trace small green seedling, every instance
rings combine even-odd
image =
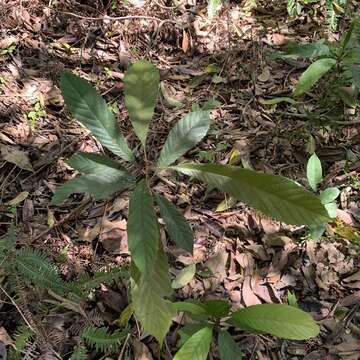
[[[307,163],[307,175],[308,183],[311,189],[316,193],[318,189],[318,185],[322,182],[323,179],[321,162],[315,152],[314,152],[309,159]],[[339,196],[340,192],[338,188],[334,187],[330,187],[320,192],[319,197],[322,203],[326,209],[328,213],[329,218],[335,219],[337,215],[337,206],[335,200]],[[326,223],[309,226],[309,235],[312,239],[316,240],[320,238],[324,233],[326,229]]]
[[[269,216],[290,224],[313,225],[328,221],[328,214],[318,197],[286,178],[239,168],[232,165],[187,163],[173,164],[181,157],[198,144],[207,135],[211,122],[209,111],[197,111],[186,114],[171,129],[156,159],[149,157],[147,141],[150,125],[156,108],[160,82],[160,75],[158,69],[148,61],[142,60],[133,64],[128,70],[124,79],[125,103],[134,132],[139,140],[141,147],[137,146],[138,151],[131,150],[119,127],[116,119],[103,98],[86,80],[66,71],[61,78],[60,86],[66,105],[77,120],[91,131],[107,150],[123,161],[115,160],[107,155],[80,152],[72,156],[67,162],[71,167],[84,174],[69,181],[57,189],[52,201],[53,205],[62,203],[67,197],[74,193],[87,193],[97,200],[106,198],[125,189],[130,189],[127,229],[128,246],[132,256],[131,269],[131,305],[136,317],[141,323],[145,331],[154,336],[161,344],[169,329],[177,310],[170,300],[173,292],[170,279],[168,262],[161,240],[158,212],[163,220],[170,240],[187,252],[192,253],[194,240],[192,230],[182,213],[171,201],[153,189],[153,185],[162,178],[162,173],[172,171],[204,182],[211,187],[226,192],[239,201],[243,201]],[[315,333],[304,331],[302,339]],[[245,330],[252,330],[250,321]],[[262,308],[256,306],[255,313]]]
[[[7,47],[2,49],[0,49],[0,55],[4,55],[2,56],[8,55],[12,55],[13,53],[16,49],[16,44],[12,44]]]
[[[40,101],[37,101],[34,106],[34,109],[28,113],[27,113],[26,117],[29,122],[31,128],[35,128],[36,122],[38,120],[41,118],[45,117],[46,113],[42,108]]]
[[[216,300],[208,300],[204,303],[184,301],[174,303],[175,308],[179,311],[187,314],[192,321],[185,325],[179,330],[180,338],[179,344],[180,348],[176,354],[173,360],[186,360],[190,359],[192,354],[196,353],[199,360],[206,360],[212,343],[217,343],[218,352],[221,360],[240,360],[244,357],[240,348],[239,348],[228,329],[232,326],[241,330],[250,330],[259,333],[268,333],[281,338],[297,340],[301,338],[310,338],[316,336],[319,332],[319,327],[313,320],[309,314],[305,313],[295,306],[279,304],[265,304],[252,306],[233,312],[229,303],[225,300]],[[275,323],[282,325],[275,327]]]

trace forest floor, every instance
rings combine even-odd
[[[345,17],[341,20],[339,32],[330,32],[321,11],[292,18],[287,15],[285,1],[252,8],[250,1],[230,2],[211,21],[206,16],[206,1],[184,1],[178,6],[167,0],[147,1],[137,8],[121,1],[89,0],[0,0],[0,49],[4,50],[0,56],[0,228],[3,235],[11,222],[17,222],[18,246],[30,246],[43,251],[56,262],[64,279],[73,279],[79,274],[103,268],[112,264],[128,264],[129,258],[126,237],[128,194],[124,192],[106,201],[91,201],[82,194],[74,195],[61,206],[49,206],[54,189],[77,174],[63,161],[77,151],[102,152],[102,146],[68,114],[59,90],[59,77],[62,70],[68,69],[91,81],[109,102],[130,144],[137,144],[124,106],[122,78],[129,64],[143,58],[151,60],[160,70],[162,88],[149,139],[150,158],[155,158],[169,128],[195,104],[203,105],[209,99],[217,99],[216,108],[210,113],[213,121],[210,133],[200,145],[185,156],[189,161],[228,163],[235,153],[238,163],[262,171],[286,176],[307,187],[306,170],[309,143],[315,141],[317,153],[322,163],[324,178],[321,189],[336,185],[340,190],[338,218],[328,225],[326,234],[318,241],[305,238],[305,227],[287,226],[266,217],[240,203],[219,212],[216,208],[224,198],[223,194],[190,180],[165,178],[155,185],[157,191],[182,208],[195,233],[195,244],[193,258],[166,241],[166,232],[162,233],[171,262],[171,272],[173,277],[186,265],[197,262],[197,275],[184,287],[176,291],[176,299],[200,299],[223,298],[231,300],[234,308],[267,302],[288,303],[289,292],[295,295],[301,308],[311,313],[321,326],[321,336],[308,342],[288,341],[233,330],[233,334],[247,359],[347,359],[360,359],[360,237],[359,233],[360,139],[359,114],[350,114],[340,102],[325,91],[329,84],[321,83],[296,104],[265,105],[263,99],[290,95],[295,84],[308,62],[275,58],[275,54],[285,49],[289,41],[311,42],[324,38],[336,41],[351,21]],[[47,304],[62,304],[61,299],[29,289],[27,309],[43,328],[56,352],[66,359],[78,341],[79,329],[85,324],[82,312],[58,307],[42,313],[35,306],[35,299]],[[86,304],[79,305],[89,313],[96,324],[113,324],[127,304],[126,290],[119,285],[101,287]],[[167,351],[162,351],[151,336],[141,338],[141,343],[128,341],[121,357],[112,355],[106,359],[169,359],[176,352],[177,326],[173,326],[167,340]],[[11,335],[21,320],[20,314],[5,295],[0,293],[0,326]],[[213,348],[210,359],[218,359],[217,349]],[[93,351],[90,359],[105,358]],[[133,333],[137,339],[139,329],[134,322]],[[0,272],[0,283],[5,284]]]

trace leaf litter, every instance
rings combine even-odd
[[[96,82],[109,100],[117,102],[119,113],[123,114],[122,77],[129,63],[143,56],[150,59],[160,68],[164,89],[157,120],[161,125],[161,134],[166,134],[172,121],[196,104],[203,105],[211,97],[221,103],[212,113],[216,130],[186,158],[195,161],[198,153],[210,152],[217,162],[227,163],[234,149],[238,149],[240,163],[255,169],[285,175],[305,185],[306,133],[303,119],[297,116],[298,105],[286,100],[278,102],[273,99],[287,99],[304,63],[290,61],[278,62],[265,55],[283,47],[291,40],[312,40],[319,23],[288,21],[275,12],[268,16],[263,6],[250,10],[243,4],[231,4],[223,7],[211,21],[206,17],[202,1],[188,1],[172,13],[154,3],[136,7],[116,2],[118,8],[111,10],[98,0],[99,12],[91,3],[73,4],[60,2],[55,8],[34,0],[27,6],[16,0],[1,4],[4,10],[0,16],[6,38],[0,41],[1,49],[16,44],[14,56],[0,56],[0,79],[5,78],[5,84],[0,81],[1,155],[1,233],[14,218],[11,207],[17,207],[19,226],[19,245],[28,244],[44,251],[57,262],[64,277],[70,279],[84,273],[96,271],[110,264],[127,265],[129,258],[126,238],[127,194],[106,202],[93,202],[88,206],[73,210],[83,199],[76,195],[60,208],[51,208],[54,219],[64,219],[59,226],[49,225],[48,206],[55,187],[76,174],[61,161],[79,149],[90,152],[102,151],[101,146],[82,128],[67,117],[58,88],[59,74],[66,67]],[[313,128],[313,134],[322,147],[318,153],[329,174],[328,181],[343,190],[337,221],[329,224],[326,239],[302,241],[303,228],[284,226],[235,202],[221,213],[214,211],[223,199],[222,195],[195,182],[186,183],[164,176],[164,181],[156,185],[167,199],[181,207],[195,230],[194,256],[182,253],[168,242],[173,280],[182,269],[196,266],[196,273],[177,290],[177,297],[197,299],[218,298],[230,299],[234,309],[260,303],[287,303],[289,289],[295,295],[300,307],[311,312],[320,322],[324,335],[313,342],[294,344],[242,333],[232,334],[248,358],[269,359],[274,357],[310,360],[324,358],[356,359],[359,349],[359,267],[358,205],[359,176],[358,172],[359,132],[356,126],[337,130]],[[80,328],[84,322],[83,311],[93,324],[109,323],[120,311],[126,297],[120,283],[98,289],[95,298],[82,304],[86,308],[71,313]],[[140,359],[169,358],[169,354],[161,354],[154,341],[146,338],[133,343],[135,357]],[[124,21],[106,19],[91,21],[85,17],[98,17],[99,13],[115,16],[154,16],[187,24],[183,27],[148,19]],[[31,126],[24,115],[32,111],[38,99],[45,108],[46,116]],[[349,162],[351,182],[343,170],[344,153],[338,151],[350,145],[358,161]],[[74,345],[80,330],[65,321],[61,326],[71,335],[65,340]],[[151,133],[150,155],[154,158],[164,136]],[[7,317],[1,325],[12,336],[16,328]],[[129,124],[119,116],[121,128],[130,135]],[[229,146],[219,151],[212,151],[219,141]],[[66,248],[66,258],[59,262],[58,254]],[[66,354],[64,345],[54,344],[57,350]],[[264,25],[269,29],[265,37],[260,31]],[[45,314],[39,320],[49,322],[50,316]],[[30,289],[26,296],[31,299],[34,293]],[[134,144],[136,140],[129,135],[129,143]],[[6,311],[16,313],[13,308],[5,307]],[[169,242],[164,232],[162,241]],[[60,344],[67,343],[60,335]],[[131,353],[130,344],[124,351]],[[81,14],[82,19],[69,14]],[[280,20],[275,27],[274,17]],[[67,302],[67,309],[75,309]],[[46,229],[46,235],[37,238]]]

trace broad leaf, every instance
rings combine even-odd
[[[310,90],[320,78],[328,72],[331,68],[335,66],[337,60],[330,58],[324,58],[316,61],[310,65],[300,77],[298,82],[295,87],[293,94],[294,96],[298,96]]]
[[[161,344],[172,323],[172,319],[176,314],[176,310],[172,303],[163,298],[170,296],[172,292],[168,270],[168,265],[165,253],[160,249],[158,252],[155,265],[150,273],[145,277],[141,277],[138,283],[133,281],[131,294],[132,294],[133,309],[137,318],[141,323],[145,331],[153,335]]]
[[[198,331],[189,338],[180,349],[176,354],[173,360],[206,360],[208,355],[212,339],[212,329],[208,327],[204,327],[204,328]]]
[[[331,187],[324,190],[324,191],[320,193],[320,199],[323,205],[333,202],[338,196],[339,196],[340,192],[338,188],[335,187]]]
[[[332,203],[325,204],[325,207],[327,211],[330,218],[336,218],[337,216],[337,204],[334,202],[330,202]]]
[[[326,229],[326,228],[325,224],[320,224],[318,225],[313,225],[309,226],[308,230],[308,234],[311,240],[317,240],[321,238],[321,237],[324,233]]]
[[[192,264],[184,268],[178,273],[176,277],[173,281],[172,284],[172,288],[174,289],[178,289],[183,287],[189,283],[193,278],[196,272],[196,264]]]
[[[173,303],[174,306],[177,311],[186,312],[195,315],[207,315],[207,311],[206,311],[204,306],[200,302],[199,304],[189,301],[180,301],[182,302],[177,302]]]
[[[165,167],[173,163],[177,159],[195,146],[207,133],[210,126],[210,118],[208,112],[204,111],[199,111],[197,112],[191,112],[179,121],[177,123],[171,130],[158,159],[157,164],[160,167]]]
[[[322,56],[328,56],[330,53],[329,47],[321,41],[320,41],[316,43],[300,44],[294,43],[289,43],[286,55],[282,57],[290,58],[316,58]]]
[[[179,331],[180,339],[177,345],[180,347],[193,335],[200,330],[207,326],[207,324],[205,323],[190,323],[192,324],[188,324],[180,328]]]
[[[134,162],[134,157],[123,136],[120,131],[118,124],[113,114],[109,109],[104,99],[97,93],[96,89],[85,80],[69,72],[62,73],[60,84],[62,94],[66,104],[73,115],[76,119],[92,132],[92,133],[102,144],[102,145],[115,154],[127,161]]]
[[[141,180],[137,185],[130,197],[129,202],[129,211],[127,227],[128,244],[132,259],[140,271],[141,275],[145,276],[149,274],[154,266],[158,252],[160,241],[160,233],[156,215],[153,203],[153,199],[145,180]]]
[[[133,185],[135,180],[131,174],[125,170],[118,169],[94,162],[90,165],[85,165],[81,168],[86,169],[93,172],[92,173],[78,177],[68,181],[57,189],[51,201],[52,205],[60,204],[69,196],[74,193],[85,193],[91,195],[97,200],[105,198],[116,192],[121,191]],[[102,170],[98,172],[94,170],[98,168]],[[87,169],[86,166],[90,166]]]
[[[160,208],[160,213],[162,218],[165,223],[166,227],[172,241],[177,245],[187,251],[191,253],[193,252],[193,233],[191,227],[182,214],[175,206],[164,197],[160,195],[156,195],[156,200]]]
[[[157,98],[160,79],[160,75],[158,69],[148,61],[142,60],[133,64],[126,73],[124,80],[125,86],[124,90],[125,96],[125,104],[128,111],[131,122],[135,132],[144,147],[146,142],[146,138],[148,131],[150,122],[153,116]]]
[[[224,300],[210,300],[205,303],[205,308],[206,310],[208,315],[218,317],[224,317],[228,315],[231,307],[228,301]]]
[[[302,340],[316,337],[319,333],[319,327],[309,314],[301,310],[288,305],[280,304],[260,304],[241,309],[234,313],[232,316],[231,322],[240,328],[244,330],[270,334],[282,338],[294,340]]]
[[[240,349],[230,334],[226,331],[221,330],[219,333],[218,340],[219,349],[220,357],[221,360],[240,360],[242,359],[243,355]]]
[[[306,173],[308,181],[309,184],[313,191],[317,191],[317,186],[322,180],[322,166],[320,161],[315,152],[313,154],[309,159],[307,163],[307,169]]]
[[[234,166],[213,164],[182,164],[171,168],[180,172],[196,178],[203,181],[209,185],[217,188],[252,206],[267,215],[289,224],[308,225],[322,223],[329,220],[325,209],[318,198],[292,181],[280,176],[276,176],[239,168]]]

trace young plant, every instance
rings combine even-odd
[[[96,200],[106,198],[115,193],[130,188],[129,210],[127,228],[128,245],[132,256],[131,269],[131,285],[132,309],[145,330],[162,343],[176,312],[174,304],[169,301],[172,294],[167,258],[160,239],[160,233],[155,204],[156,203],[170,238],[177,245],[190,253],[193,249],[193,236],[191,228],[180,211],[166,198],[151,189],[155,176],[164,170],[176,171],[202,181],[214,188],[224,191],[240,201],[244,201],[267,215],[290,224],[302,224],[313,225],[329,221],[326,210],[318,198],[292,181],[282,177],[257,172],[228,165],[187,163],[173,165],[176,160],[192,148],[205,137],[210,126],[210,117],[207,111],[192,112],[180,119],[171,130],[157,159],[153,162],[148,156],[146,142],[150,124],[156,106],[160,77],[159,72],[150,62],[142,60],[135,63],[130,67],[124,78],[125,104],[135,133],[139,139],[143,152],[143,161],[145,165],[142,169],[136,159],[139,155],[131,150],[120,130],[116,120],[105,101],[89,83],[76,75],[65,71],[61,78],[61,89],[66,105],[77,120],[91,131],[106,149],[123,160],[122,164],[105,155],[90,153],[77,153],[66,162],[73,168],[85,174],[67,182],[57,190],[52,200],[52,204],[59,204],[73,193],[88,193]],[[133,174],[130,168],[135,169]]]
[[[352,22],[349,29],[338,42],[332,43],[322,40],[316,43],[304,44],[291,44],[288,49],[284,57],[293,58],[301,58],[313,60],[310,66],[301,75],[298,82],[295,87],[293,93],[294,96],[299,96],[307,92],[324,76],[333,73],[335,77],[336,91],[346,105],[353,107],[360,89],[360,19],[356,18]]]
[[[242,330],[248,330],[259,333],[267,333],[282,338],[297,340],[316,336],[319,331],[319,327],[314,322],[310,315],[292,306],[280,304],[265,304],[252,306],[232,312],[230,305],[226,300],[210,300],[204,303],[184,302],[173,303],[177,310],[186,313],[193,321],[180,329],[180,348],[174,358],[174,360],[186,360],[191,358],[196,353],[196,360],[206,360],[212,343],[217,343],[220,357],[221,360],[227,360],[242,359],[243,354],[230,334],[226,329],[230,326],[234,326]]]
[[[318,189],[318,185],[322,182],[322,167],[321,162],[315,152],[314,152],[309,159],[307,163],[307,171],[306,171],[308,183],[311,189],[316,193]],[[337,215],[337,206],[335,200],[339,196],[340,192],[337,187],[329,187],[322,191],[321,191],[319,196],[320,200],[324,206],[328,213],[329,218],[334,219]],[[322,236],[326,229],[326,223],[309,226],[309,235],[312,239],[317,240]]]

